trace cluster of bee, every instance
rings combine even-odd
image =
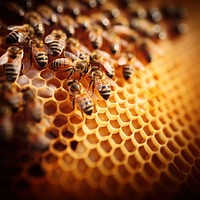
[[[2,4],[22,19],[21,25],[8,25],[6,31],[9,31],[4,39],[8,49],[0,58],[0,64],[4,69],[5,81],[12,83],[17,80],[24,67],[23,58],[28,56],[31,68],[34,59],[36,68],[41,69],[48,67],[55,71],[61,71],[67,74],[67,85],[68,91],[72,98],[72,102],[73,108],[76,102],[80,109],[88,115],[92,114],[94,106],[92,97],[95,89],[103,99],[107,100],[111,93],[112,87],[118,87],[114,80],[115,74],[115,70],[122,69],[122,75],[125,80],[130,80],[136,68],[144,70],[146,64],[151,62],[154,54],[163,54],[163,50],[156,44],[157,40],[166,38],[167,34],[160,22],[167,16],[182,18],[185,13],[176,7],[173,15],[167,7],[163,9],[155,7],[145,8],[140,2],[127,0],[122,2],[118,1],[94,0],[78,0],[74,1],[66,0],[53,0],[49,2],[42,1],[34,4],[31,0],[22,0],[18,2],[9,2]],[[127,12],[123,12],[126,8]]]

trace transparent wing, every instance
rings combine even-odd
[[[140,63],[140,61],[136,59],[134,63],[134,66],[139,69],[143,71],[147,69],[145,67],[142,63],[141,61]]]
[[[18,33],[19,39],[18,37],[18,42],[21,43],[25,41],[28,36],[28,33]]]
[[[6,28],[9,30],[16,30],[21,28],[22,26],[15,25],[11,25]]]
[[[118,60],[118,65],[123,65],[127,64],[127,60],[126,56],[121,56]]]
[[[8,62],[8,51],[4,53],[0,58],[0,65],[2,65]]]
[[[54,41],[54,37],[51,33],[49,36],[48,34],[45,38],[45,43],[52,43],[50,42]]]
[[[118,87],[117,83],[113,80],[107,76],[106,75],[106,79],[110,84],[112,86],[115,88]]]
[[[80,58],[78,57],[74,54],[68,51],[64,51],[64,56],[67,58],[71,58],[69,59],[76,60]]]
[[[106,61],[102,61],[102,64],[105,69],[108,73],[112,74],[114,70],[113,66],[108,62]]]

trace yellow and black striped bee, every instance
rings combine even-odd
[[[118,60],[118,65],[121,66],[122,66],[122,72],[125,80],[129,80],[134,72],[135,67],[136,68],[140,68],[139,69],[143,70],[145,69],[143,64],[139,61],[133,53],[129,52],[125,52],[121,54],[119,59]]]
[[[3,82],[0,89],[1,89],[0,94],[0,101],[4,103],[5,105],[9,106],[12,110],[14,112],[18,111],[19,107],[20,109],[21,101],[21,97],[14,86],[13,87],[12,83],[5,81],[7,82]]]
[[[51,65],[52,69],[61,71],[65,71],[69,73],[68,78],[70,78],[75,72],[81,78],[83,74],[87,74],[87,73],[89,70],[90,65],[88,61],[80,58],[70,52],[66,51],[65,50],[64,54],[66,58],[59,58],[53,61]]]
[[[25,21],[34,27],[35,34],[37,37],[41,37],[44,36],[45,32],[45,29],[43,24],[41,16],[36,12],[35,11],[31,11],[25,14]]]
[[[94,107],[94,105],[90,96],[86,90],[85,91],[81,83],[79,83],[76,79],[72,79],[67,81],[68,90],[73,99],[72,102],[73,106],[73,110],[75,106],[75,103],[77,103],[79,107],[85,114],[90,115],[92,114]]]
[[[16,46],[9,46],[7,50],[0,58],[0,65],[3,65],[4,69],[4,74],[5,78],[8,82],[12,82],[16,81],[16,80],[20,74],[22,66],[22,59],[24,54],[24,50],[20,47]]]
[[[11,30],[11,31],[6,37],[6,42],[7,44],[16,43],[20,43],[25,42],[31,38],[34,34],[34,30],[32,26],[28,24],[25,24],[20,26],[16,25],[14,25],[8,26],[7,30]]]
[[[28,87],[22,90],[24,103],[25,112],[26,112],[28,119],[32,120],[36,122],[40,122],[42,118],[42,106],[41,102],[37,98],[35,92],[30,88]]]
[[[106,76],[102,70],[97,67],[93,66],[92,67],[89,74],[90,82],[89,87],[92,86],[92,90],[94,93],[94,88],[96,88],[100,95],[106,100],[110,97],[111,91],[111,86],[112,86],[116,87],[117,85],[113,80]]]
[[[57,29],[51,32],[51,34],[47,35],[45,39],[45,43],[49,43],[49,46],[50,50],[52,53],[54,57],[59,56],[63,51],[66,45],[66,41],[67,37],[65,33],[61,30]]]
[[[35,61],[39,67],[44,68],[47,66],[48,62],[48,49],[46,45],[44,44],[43,40],[37,38],[33,38],[35,39],[30,40],[29,44],[30,46],[30,51],[33,56],[33,57],[35,60]],[[32,59],[31,57],[30,60]]]

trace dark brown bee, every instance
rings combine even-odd
[[[7,50],[0,58],[0,65],[3,65],[4,69],[4,73],[5,77],[8,82],[12,82],[16,81],[20,73],[22,66],[22,60],[24,53],[23,49],[21,47],[15,46],[9,46]]]
[[[33,38],[35,39],[30,40],[29,45],[30,45],[31,53],[32,54],[34,59],[35,59],[35,61],[39,67],[44,68],[47,66],[48,62],[48,49],[46,45],[44,44],[43,40],[37,38]],[[31,57],[30,59],[32,59]]]
[[[33,90],[28,87],[22,90],[24,103],[24,106],[28,119],[32,120],[36,122],[40,122],[42,118],[42,105],[41,103],[37,98]]]
[[[45,43],[49,43],[49,46],[50,50],[55,57],[60,55],[63,51],[66,45],[66,42],[65,44],[67,37],[66,35],[62,30],[56,29],[52,31],[51,34],[50,34],[45,37]]]
[[[73,106],[73,110],[75,106],[75,103],[77,103],[79,107],[85,114],[90,115],[92,114],[94,107],[93,103],[90,96],[84,89],[81,83],[74,79],[67,81],[68,90],[70,94],[73,98],[73,102],[72,100]]]
[[[25,21],[34,27],[35,35],[39,37],[40,37],[44,36],[45,32],[45,30],[42,20],[41,16],[36,12],[35,11],[31,11],[25,14]]]
[[[25,24],[20,26],[14,25],[8,26],[7,30],[11,30],[11,31],[6,37],[6,42],[7,44],[16,43],[20,43],[25,42],[31,38],[34,34],[34,30],[32,26],[28,24]]]

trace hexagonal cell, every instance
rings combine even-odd
[[[125,156],[121,149],[119,147],[115,149],[113,154],[116,159],[120,162],[122,162],[125,158]]]
[[[164,172],[162,172],[160,176],[160,183],[164,184],[162,185],[164,186],[169,190],[173,191],[177,191],[178,187],[178,183],[173,180],[173,179],[169,177],[169,175]],[[169,187],[170,184],[170,189]]]
[[[55,101],[51,100],[50,100],[44,103],[44,114],[49,115],[55,114],[57,111],[57,105]]]
[[[25,73],[25,77],[26,76],[30,79],[32,79],[36,77],[38,77],[39,74],[38,73],[36,70],[29,70]]]
[[[182,151],[181,149],[181,154],[182,156],[185,160],[186,161],[190,164],[193,164],[194,163],[194,159],[192,155],[187,149],[183,149]]]
[[[59,115],[58,114],[55,118],[53,122],[55,126],[60,127],[64,125],[66,125],[67,121],[67,117],[64,115],[60,115],[62,114]]]
[[[58,156],[56,154],[49,152],[44,156],[45,161],[50,164],[52,164],[58,161]]]
[[[118,190],[117,189],[119,184],[118,183],[116,179],[112,176],[108,176],[106,181],[106,185],[112,192],[115,191],[117,192]]]
[[[149,136],[153,135],[155,131],[154,130],[150,125],[151,124],[149,124],[145,126],[144,125],[143,130],[147,136]]]
[[[69,139],[72,138],[73,138],[74,134],[73,132],[72,134],[72,132],[68,130],[68,127],[64,127],[62,130],[62,136]]]
[[[62,151],[66,150],[67,146],[65,141],[63,140],[59,140],[55,141],[55,143],[53,144],[53,148],[57,150],[58,151]]]
[[[145,146],[140,146],[138,149],[138,151],[141,157],[145,160],[146,160],[150,159],[150,155],[148,151],[146,150]]]
[[[99,141],[96,135],[97,134],[88,134],[87,137],[87,141],[91,144],[97,144]]]
[[[92,170],[91,175],[91,176],[95,182],[99,183],[102,177],[102,173],[98,170],[100,169],[96,167]]]
[[[59,130],[55,128],[49,128],[51,129],[47,129],[45,133],[46,137],[48,137],[50,139],[56,139],[59,135]]]
[[[67,101],[60,103],[59,108],[62,113],[67,114],[71,113],[73,110],[73,108],[71,102]]]
[[[200,153],[198,149],[192,144],[188,144],[188,149],[195,158],[199,157]]]
[[[70,146],[73,151],[76,151],[78,145],[78,141],[74,140],[70,142]]]
[[[150,149],[154,152],[158,151],[158,149],[159,149],[157,144],[156,143],[154,138],[148,138],[147,140],[147,144]]]
[[[177,154],[179,153],[179,148],[174,141],[168,141],[167,146],[172,153]]]
[[[138,120],[139,119],[134,119],[130,121],[132,122],[131,123],[134,129],[141,129],[142,127],[142,126]]]
[[[128,163],[131,168],[136,169],[140,168],[142,165],[138,160],[135,155],[130,155],[128,158]]]
[[[54,77],[54,72],[48,69],[45,69],[41,71],[40,74],[40,75],[43,79],[47,80],[53,77]]]
[[[97,150],[96,149],[92,149],[89,153],[88,158],[89,156],[89,158],[92,162],[97,163],[100,159],[101,158]]]
[[[174,154],[167,148],[165,147],[167,146],[163,146],[160,148],[160,152],[166,160],[172,160]]]
[[[125,141],[124,146],[128,152],[132,152],[136,150],[136,147],[133,143],[131,139],[129,139]]]
[[[123,126],[121,129],[123,133],[127,136],[131,136],[133,133],[133,132],[130,127],[129,125],[127,126]]]
[[[161,145],[164,145],[166,141],[164,136],[163,136],[162,132],[159,132],[155,134],[155,138],[157,142]]]
[[[24,75],[20,76],[19,77],[17,80],[17,83],[21,85],[22,86],[29,84],[29,78],[28,78]]]
[[[135,141],[139,144],[140,144],[144,143],[146,139],[145,138],[145,137],[142,132],[141,130],[141,132],[139,131],[137,132],[135,132],[133,136],[134,136]]]
[[[175,142],[181,147],[182,147],[186,146],[186,142],[183,140],[181,135],[176,135],[174,138]]]
[[[99,127],[98,131],[99,133],[102,137],[109,136],[110,134],[110,133],[107,127],[106,126],[104,127]]]
[[[40,88],[44,86],[45,85],[45,81],[43,79],[39,78],[34,78],[32,81],[32,83],[35,87]]]
[[[94,117],[94,119],[88,119],[88,117],[85,121],[85,125],[90,129],[92,130],[97,128],[98,125]]]
[[[72,158],[70,154],[67,153],[63,155],[63,161],[66,165],[67,166],[72,166],[73,161],[74,163],[74,158]]]
[[[115,108],[117,107],[110,107],[109,106],[108,111],[111,115],[118,115],[119,113],[117,109]]]
[[[151,121],[151,124],[155,131],[156,129],[156,131],[160,129],[161,129],[162,125],[163,124],[160,124],[158,120],[155,120]]]
[[[124,181],[129,178],[131,174],[129,172],[124,165],[120,165],[119,167],[118,165],[118,172],[120,175],[122,180],[124,180]]]
[[[39,89],[37,95],[38,93],[38,96],[45,98],[49,98],[53,96],[53,91],[50,89],[46,87],[41,88]]]
[[[152,167],[150,163],[146,162],[143,167],[144,170],[147,175],[152,179],[152,178],[156,178],[158,174],[154,168]]]
[[[120,134],[121,133],[116,133],[111,135],[113,136],[111,137],[116,144],[121,144],[123,140]]]
[[[153,165],[159,169],[164,168],[165,168],[166,164],[165,162],[162,162],[164,161],[160,158],[159,154],[153,154],[152,156],[152,160],[151,158],[153,164],[155,164]]]
[[[107,153],[108,153],[112,150],[112,146],[110,144],[108,140],[104,140],[106,141],[101,141],[100,144],[101,148]]]
[[[174,157],[174,163],[177,168],[182,172],[185,173],[189,173],[191,169],[191,165],[186,162],[180,155],[178,155]]]
[[[106,113],[98,113],[97,115],[100,121],[105,122],[109,121],[108,120],[108,118],[106,114]]]
[[[103,163],[102,163],[104,167],[108,170],[112,170],[115,166],[114,164],[110,158],[111,157],[105,157]]]
[[[169,163],[168,168],[169,173],[175,178],[180,180],[182,182],[185,180],[186,174],[182,172],[177,168],[173,162],[171,163]]]
[[[150,182],[144,177],[142,173],[138,172],[135,174],[134,180],[135,180],[137,185],[143,190],[148,190],[148,189],[150,186]]]
[[[117,129],[120,128],[120,124],[119,124],[118,120],[110,120],[110,124],[113,128]]]
[[[120,118],[122,122],[129,122],[131,118],[130,119],[129,115],[126,114],[128,113],[121,113],[119,114],[119,118]]]
[[[60,80],[56,79],[57,78],[53,78],[49,80],[48,80],[46,84],[47,84],[48,87],[52,89],[56,89],[60,87],[61,87],[61,85]]]
[[[78,159],[77,168],[81,174],[86,174],[87,170],[88,170],[88,166],[83,159],[80,159],[79,161]]]
[[[61,89],[59,89],[55,91],[54,96],[57,101],[63,101],[67,99],[68,97],[68,93]]]

